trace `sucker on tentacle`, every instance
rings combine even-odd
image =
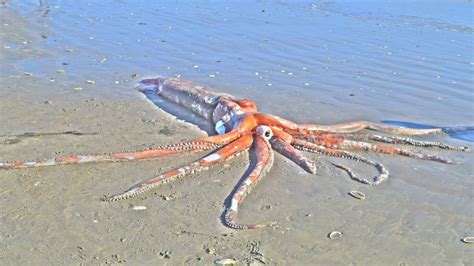
[[[234,229],[253,229],[265,227],[269,224],[244,225],[237,222],[238,207],[253,187],[271,168],[274,158],[273,149],[285,156],[310,173],[316,173],[315,163],[304,156],[299,150],[355,160],[375,167],[379,173],[373,180],[358,177],[350,168],[334,163],[332,164],[346,171],[353,180],[370,185],[377,185],[389,177],[389,171],[380,163],[347,151],[344,149],[360,150],[400,155],[445,163],[453,163],[450,159],[444,158],[436,155],[424,154],[388,145],[373,144],[371,141],[393,144],[410,145],[420,147],[429,147],[457,151],[469,151],[470,147],[455,147],[438,142],[424,141],[403,137],[361,133],[362,130],[370,130],[399,135],[420,135],[459,132],[465,130],[474,130],[472,126],[445,128],[417,129],[400,127],[365,121],[360,121],[330,125],[299,125],[289,120],[270,114],[259,113],[254,102],[247,99],[237,99],[233,96],[215,92],[192,82],[174,78],[169,79],[153,78],[141,81],[136,89],[148,95],[153,94],[186,108],[214,125],[218,135],[194,139],[176,144],[153,147],[145,150],[115,153],[80,155],[26,162],[0,162],[0,169],[11,169],[82,163],[127,161],[156,158],[165,155],[211,151],[207,156],[139,183],[120,194],[103,198],[104,201],[115,201],[133,197],[172,180],[197,172],[202,171],[239,155],[252,147],[257,161],[239,186],[231,196],[231,203],[223,214],[223,224]]]

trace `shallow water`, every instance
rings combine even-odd
[[[149,128],[132,126],[135,108],[140,110],[136,116],[147,113],[153,127],[163,127],[169,117],[151,111],[152,107],[133,90],[134,83],[146,76],[177,76],[213,87],[230,94],[255,100],[261,111],[276,114],[297,122],[332,123],[356,120],[391,121],[448,127],[474,125],[473,87],[474,71],[472,1],[364,2],[342,1],[280,1],[276,2],[256,1],[225,2],[201,1],[101,1],[37,1],[9,1],[0,10],[2,19],[1,60],[3,107],[1,136],[46,130],[57,131],[67,126],[97,131],[89,120],[96,121],[98,129],[110,123],[108,144],[83,144],[68,148],[69,139],[62,139],[62,144],[49,143],[51,151],[60,149],[70,153],[82,148],[90,153],[100,146],[100,152],[119,147],[117,135],[124,134],[126,139],[122,145],[143,145],[176,138],[141,139],[138,130]],[[315,156],[321,169],[317,176],[308,175],[278,156],[273,169],[246,200],[240,214],[242,221],[275,220],[281,222],[278,229],[259,232],[234,232],[231,238],[194,235],[184,255],[178,251],[184,240],[165,234],[175,228],[195,229],[219,235],[223,230],[218,220],[207,223],[210,217],[218,217],[225,197],[244,170],[244,160],[239,161],[230,173],[214,173],[212,178],[233,178],[223,187],[210,182],[209,186],[194,188],[210,198],[208,190],[220,191],[212,203],[194,195],[199,204],[197,213],[182,207],[194,204],[183,187],[185,199],[162,207],[177,208],[170,214],[174,219],[161,220],[161,209],[149,209],[150,214],[137,220],[125,207],[83,206],[81,211],[113,215],[118,222],[105,227],[125,235],[129,224],[142,228],[160,221],[157,235],[163,234],[171,242],[157,244],[152,231],[143,230],[146,246],[132,237],[130,246],[103,243],[100,229],[91,236],[80,222],[70,222],[78,233],[73,236],[90,248],[102,264],[111,253],[123,253],[129,262],[154,262],[161,259],[149,245],[159,245],[175,251],[171,263],[192,262],[201,255],[207,265],[213,260],[196,240],[228,249],[217,251],[230,257],[242,258],[248,241],[257,241],[270,263],[369,264],[473,264],[472,247],[460,242],[461,238],[473,234],[473,153],[441,152],[463,163],[456,166],[377,155],[369,156],[385,163],[392,173],[391,179],[379,187],[367,187],[349,180],[344,173],[331,167],[330,161],[344,162],[362,174],[371,175],[371,170],[351,162]],[[98,262],[93,257],[70,256],[69,260],[60,260],[66,254],[45,248],[26,258],[12,258],[14,246],[34,251],[35,244],[27,244],[28,237],[8,238],[9,225],[2,234],[3,245],[13,246],[1,254],[6,263],[41,261],[38,257],[57,257],[56,263]],[[45,111],[35,106],[36,118],[20,115],[34,105],[9,103],[17,99],[15,95],[24,99],[54,99],[76,122],[55,123],[53,110]],[[91,197],[121,189],[153,173],[137,167],[139,175],[113,186],[105,184],[86,193]],[[87,113],[74,115],[74,98],[93,97],[104,102],[101,110],[103,117],[90,111],[90,105],[80,106]],[[425,138],[439,140],[455,145],[473,145],[464,141],[473,137],[455,138],[437,136]],[[17,159],[18,148],[3,145],[0,160]],[[356,201],[346,194],[355,188],[369,195],[365,201]],[[188,138],[201,134],[195,127],[175,133]],[[333,230],[343,231],[343,238],[334,242],[325,236]],[[88,169],[98,176],[113,174],[97,165]],[[154,204],[153,195],[144,200],[134,200],[133,204]],[[63,234],[53,237],[60,242],[72,234],[66,228]],[[187,221],[180,212],[191,212],[197,221]],[[179,193],[186,181],[166,189]],[[16,220],[5,214],[2,219],[5,224],[15,224]],[[5,190],[2,194],[11,196],[11,202],[18,191]],[[19,84],[28,84],[31,95],[19,88]],[[273,205],[272,211],[262,211],[260,206]],[[32,147],[32,156],[43,154]],[[45,219],[35,218],[46,228]],[[97,136],[92,143],[105,141]],[[96,84],[86,84],[85,80],[94,80]],[[33,77],[24,76],[23,72],[31,72]],[[33,170],[28,175],[37,176]]]

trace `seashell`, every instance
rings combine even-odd
[[[237,263],[238,262],[234,259],[228,258],[224,259],[218,259],[213,262],[217,265],[233,265]]]
[[[95,84],[95,81],[93,80],[86,80],[86,83],[91,84]]]
[[[364,200],[366,198],[365,194],[359,191],[350,191],[349,194],[350,195],[355,198],[360,200]]]
[[[145,210],[148,208],[145,206],[133,206],[132,209],[135,210]]]
[[[462,239],[462,243],[463,242],[467,244],[474,244],[474,237],[472,236],[468,237],[466,237]]]
[[[338,231],[332,231],[332,232],[328,234],[328,238],[330,238],[331,240],[340,239],[338,238],[342,237],[342,233]]]

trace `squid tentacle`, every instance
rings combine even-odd
[[[416,146],[421,147],[434,147],[442,149],[450,150],[467,152],[470,151],[470,148],[466,146],[458,146],[460,147],[453,146],[439,142],[431,141],[423,141],[410,138],[406,137],[388,136],[374,135],[370,135],[367,137],[371,140],[388,143],[393,144],[400,144]]]
[[[193,153],[198,152],[217,149],[239,137],[240,133],[234,131],[223,135],[209,137],[199,138],[175,144],[158,146],[147,149],[135,151],[130,151],[114,153],[92,154],[74,155],[56,158],[42,159],[25,162],[0,162],[0,169],[11,169],[30,168],[48,166],[64,165],[97,162],[114,162],[138,160],[159,157],[159,156],[177,154],[187,152]]]
[[[345,151],[329,148],[322,146],[309,142],[303,140],[295,139],[292,144],[296,149],[325,155],[343,158],[349,159],[365,163],[373,166],[379,171],[379,175],[375,176],[372,181],[365,178],[361,178],[351,173],[353,171],[347,171],[352,179],[359,182],[370,185],[377,185],[381,183],[389,177],[389,171],[385,168],[383,164],[371,160],[360,155]],[[346,167],[339,167],[345,169],[349,169]]]
[[[209,169],[210,167],[236,156],[249,149],[252,143],[252,136],[249,134],[244,134],[243,136],[214,152],[198,160],[167,172],[145,181],[141,182],[122,193],[112,196],[106,196],[101,200],[111,202],[134,197],[153,188],[170,181],[187,175]]]
[[[404,127],[392,126],[374,122],[368,121],[353,121],[355,122],[342,123],[338,124],[328,125],[306,124],[298,125],[297,131],[310,134],[313,132],[318,132],[318,131],[334,133],[351,133],[366,129],[388,133],[394,134],[405,135],[416,135],[437,134],[444,133],[443,128],[420,129],[408,128]]]
[[[455,162],[448,158],[442,157],[437,155],[420,153],[413,151],[390,146],[373,144],[365,142],[360,141],[344,140],[339,148],[346,149],[351,149],[367,151],[389,154],[394,155],[400,155],[417,159],[434,161],[449,164],[454,164]]]
[[[306,140],[314,143],[323,141],[348,139],[358,141],[374,141],[392,144],[398,144],[415,146],[420,147],[436,148],[448,150],[467,152],[471,151],[470,147],[464,146],[452,146],[441,142],[431,141],[427,141],[419,140],[407,137],[395,136],[389,136],[373,134],[349,133],[337,133],[317,132],[313,132],[310,134],[296,134],[294,137]]]
[[[317,170],[315,163],[311,160],[307,158],[296,149],[288,143],[277,137],[271,137],[270,141],[272,148],[292,161],[309,173],[316,174]]]
[[[202,141],[190,141],[169,145],[159,146],[149,149],[116,153],[96,154],[92,154],[74,155],[56,158],[43,159],[25,162],[0,162],[0,169],[15,169],[62,165],[86,163],[99,162],[113,162],[137,160],[157,157],[164,155],[170,155],[185,152],[197,152],[219,148],[221,145],[215,143]]]
[[[239,204],[243,202],[244,198],[250,193],[252,189],[270,169],[273,163],[274,155],[270,145],[269,140],[271,137],[271,129],[266,126],[259,126],[257,129],[257,133],[254,138],[254,149],[257,159],[256,165],[234,193],[232,196],[230,207],[225,209],[224,220],[225,225],[231,228],[240,230],[251,229],[256,229],[265,227],[274,223],[256,224],[239,224],[237,221],[237,217]]]
[[[340,135],[334,134],[335,135],[321,137],[304,135],[298,135],[297,138],[305,140],[314,144],[330,148],[341,149],[349,149],[369,151],[388,154],[405,156],[418,159],[435,161],[443,163],[452,164],[455,162],[448,158],[430,154],[425,154],[391,146],[369,143],[361,140],[373,140],[386,143],[395,144],[405,144],[417,146],[434,147],[462,151],[470,149],[466,147],[455,147],[437,142],[428,142],[415,140],[410,138],[398,137],[391,137],[367,134],[344,134]]]

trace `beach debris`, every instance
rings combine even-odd
[[[111,257],[111,259],[107,259],[105,262],[105,264],[120,264],[125,263],[128,261],[124,259],[118,254],[112,254]]]
[[[95,84],[95,81],[93,80],[86,80],[86,83],[89,84]]]
[[[82,87],[75,87],[74,90],[77,91],[82,91]]]
[[[272,86],[274,84],[270,83],[265,84],[268,86]]]
[[[31,72],[24,72],[23,74],[26,76],[33,76],[33,73]]]
[[[48,37],[48,35],[44,34],[43,34],[40,36],[44,39],[47,39]]]
[[[62,69],[58,69],[57,71],[56,69],[56,73],[62,73],[66,72]]]
[[[262,206],[261,210],[268,211],[273,209],[273,206],[271,205],[265,205],[263,206]]]
[[[355,191],[350,191],[348,194],[354,198],[361,200],[364,200],[366,197],[367,196],[363,193],[359,191],[357,191],[353,190]]]
[[[145,206],[133,206],[132,209],[135,210],[145,210],[148,208]]]
[[[161,251],[159,254],[162,258],[166,259],[170,259],[172,254],[172,252],[168,250],[164,250],[165,251]]]
[[[213,74],[209,74],[208,77],[213,78],[216,76]]]
[[[474,244],[474,237],[472,236],[468,236],[470,237],[466,237],[461,240],[463,242],[467,244]]]
[[[171,196],[162,195],[161,198],[166,201],[168,201],[173,199],[175,199]]]
[[[74,52],[74,50],[69,48],[64,50],[67,52]]]
[[[332,231],[332,232],[328,234],[328,238],[332,240],[334,240],[338,239],[342,237],[342,233],[338,231]]]
[[[216,249],[214,248],[207,248],[205,249],[206,253],[207,253],[211,255],[215,255],[216,253]]]
[[[237,263],[238,262],[234,259],[230,258],[227,258],[223,259],[218,259],[213,262],[217,265],[233,265]]]

